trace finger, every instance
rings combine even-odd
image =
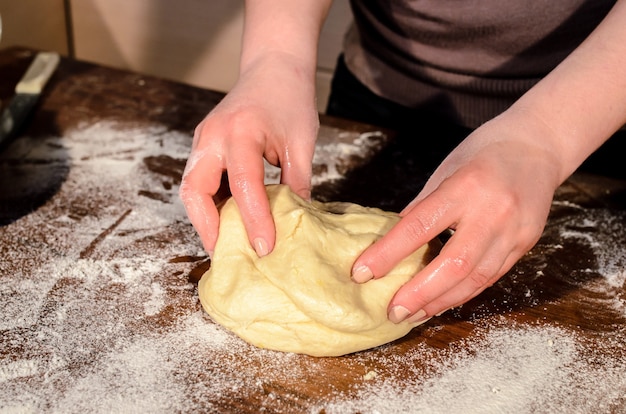
[[[501,235],[491,244],[489,249],[474,272],[449,291],[424,306],[424,311],[429,315],[436,315],[462,304],[477,296],[495,283],[514,266],[517,261],[529,251],[538,239],[539,233],[535,234],[534,226],[526,226],[511,233],[516,237]],[[510,239],[513,244],[504,242]],[[499,262],[501,267],[497,268]]]
[[[423,309],[426,315],[437,316],[448,310],[459,306],[466,303],[480,294],[485,290],[493,285],[504,275],[508,272],[519,258],[517,254],[510,254],[504,262],[500,269],[496,271],[492,278],[480,286],[473,286],[474,277],[469,277],[462,281],[458,287],[447,292],[429,304],[425,305]],[[475,290],[471,290],[475,287]]]
[[[429,198],[425,199],[419,204],[419,208],[415,208],[405,216],[386,234],[379,240],[367,249],[358,257],[353,266],[352,277],[356,282],[362,283],[372,278],[379,278],[391,271],[400,261],[434,238],[444,230],[454,225],[459,213],[454,213],[449,208],[450,203],[446,201],[440,192],[435,192]]]
[[[389,307],[390,319],[396,322],[408,318],[414,321],[435,315],[470,299],[495,282],[499,276],[505,260],[510,255],[511,247],[508,243],[502,242],[498,239],[486,236],[482,228],[476,227],[469,229],[459,229],[444,247],[438,256],[424,269],[398,290],[390,302]]]
[[[281,164],[281,182],[289,186],[292,191],[304,199],[309,200],[311,196],[312,156],[313,158],[313,145],[310,149],[290,151],[288,147],[285,152],[284,160]]]
[[[264,165],[260,146],[250,145],[233,146],[233,152],[238,155],[229,157],[227,168],[231,192],[238,206],[251,245],[259,257],[265,256],[272,251],[275,243],[275,226],[271,215],[269,203],[264,183]]]
[[[179,196],[187,212],[189,219],[199,235],[205,250],[212,256],[218,235],[219,225],[219,215],[213,197],[219,189],[223,169],[219,158],[207,149],[192,151],[187,162],[179,190]]]

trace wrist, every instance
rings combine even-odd
[[[586,147],[588,143],[578,130],[571,125],[560,125],[535,109],[518,104],[514,105],[494,120],[502,123],[503,127],[513,132],[513,136],[529,148],[530,152],[535,153],[554,169],[554,177],[555,189],[567,179],[593,150]]]

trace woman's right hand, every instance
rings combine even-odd
[[[290,54],[279,52],[267,52],[247,64],[234,88],[205,118],[195,130],[191,152],[187,162],[180,189],[180,195],[190,220],[200,237],[206,251],[212,256],[216,243],[219,227],[219,215],[214,197],[220,188],[223,171],[227,173],[230,190],[239,207],[251,244],[259,256],[267,255],[273,248],[275,241],[275,230],[264,185],[264,157],[270,164],[281,167],[281,183],[289,185],[294,192],[307,200],[310,196],[311,165],[319,122],[315,103],[314,68]]]

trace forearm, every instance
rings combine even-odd
[[[619,0],[607,17],[583,43],[554,70],[512,106],[507,115],[531,116],[546,128],[542,138],[549,145],[560,165],[559,172],[559,180],[563,181],[596,149],[617,130],[626,123],[626,23],[626,0]]]
[[[297,63],[301,69],[306,71],[305,76],[314,77],[317,57],[317,46],[321,27],[333,0],[246,0],[245,24],[240,67],[240,72],[245,72],[247,68],[259,59],[271,55],[283,55],[292,59]]]

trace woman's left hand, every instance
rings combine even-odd
[[[353,280],[363,283],[372,278],[384,277],[398,262],[447,229],[454,229],[454,234],[444,246],[438,256],[398,291],[390,302],[388,310],[389,319],[396,323],[406,319],[417,322],[462,304],[474,297],[493,284],[503,275],[539,240],[546,222],[554,192],[559,183],[558,158],[546,143],[552,141],[541,135],[552,132],[539,123],[522,127],[501,116],[484,125],[469,136],[447,157],[435,172],[419,195],[401,212],[402,220],[382,238],[362,253],[353,266]]]

